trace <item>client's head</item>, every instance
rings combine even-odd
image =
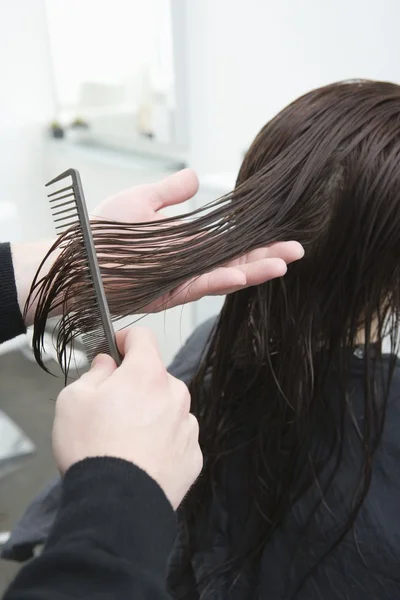
[[[315,341],[330,347],[346,343],[355,344],[360,328],[365,329],[368,342],[372,324],[376,322],[378,338],[383,332],[383,324],[389,312],[397,317],[399,297],[400,201],[400,87],[390,83],[363,81],[334,84],[311,92],[297,100],[281,112],[260,131],[246,155],[238,177],[238,186],[254,183],[263,195],[262,201],[267,205],[273,204],[280,221],[286,221],[288,238],[296,239],[305,246],[306,258],[292,266],[284,279],[238,296],[256,304],[261,311],[269,297],[271,304],[269,308],[270,338],[282,337],[283,333],[300,335],[300,343]],[[258,218],[263,219],[262,207],[258,206]],[[235,305],[236,297],[227,301]]]
[[[382,366],[379,343],[388,335],[396,351],[400,295],[400,87],[391,83],[359,81],[334,84],[308,93],[284,109],[260,131],[244,159],[232,198],[239,232],[244,221],[257,238],[263,228],[270,235],[272,222],[279,239],[296,239],[305,246],[305,259],[289,267],[286,277],[228,296],[197,376],[192,383],[192,395],[200,426],[206,461],[204,475],[193,492],[187,511],[194,516],[205,491],[211,498],[222,457],[245,445],[249,450],[253,506],[260,519],[258,528],[249,532],[247,548],[232,549],[232,558],[257,554],[296,500],[312,485],[317,495],[314,511],[304,521],[311,525],[313,514],[325,506],[325,495],[340,465],[344,431],[339,426],[354,417],[346,388],[350,358],[357,343],[364,342],[364,406],[358,436],[362,461],[359,480],[354,482],[343,522],[338,523],[329,544],[316,557],[316,564],[342,538],[352,525],[369,487],[373,454],[380,437],[393,364],[386,375],[378,379]],[[338,390],[336,416],[323,396],[329,369],[334,363]],[[326,477],[326,469],[333,454],[336,460]],[[324,484],[318,478],[325,468]]]
[[[311,377],[313,357],[316,351],[324,348],[333,354],[340,348],[353,347],[361,340],[367,345],[391,335],[396,344],[400,293],[400,87],[391,83],[358,81],[333,84],[309,93],[289,105],[260,131],[244,159],[232,199],[235,210],[237,230],[243,235],[243,221],[250,232],[253,220],[254,236],[271,235],[271,227],[278,231],[277,239],[296,239],[304,245],[306,252],[304,260],[290,266],[284,278],[227,297],[214,341],[221,339],[218,355],[229,353],[232,364],[240,364],[253,371],[271,363],[271,356],[280,355],[274,361],[274,380],[283,366],[282,377],[287,380],[286,369],[290,364],[292,374],[307,371],[309,376],[306,394],[312,394],[315,379]],[[293,387],[294,398],[287,403],[295,409],[299,402],[297,381]],[[277,388],[280,394],[293,384],[282,382]]]

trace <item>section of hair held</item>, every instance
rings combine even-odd
[[[283,218],[272,202],[269,208],[265,200],[265,189],[262,194],[257,180],[238,188],[232,193],[192,213],[160,221],[134,224],[95,220],[91,222],[93,236],[111,314],[114,319],[145,312],[148,305],[172,292],[176,287],[251,250],[279,240],[288,240],[291,234],[287,217]],[[60,364],[64,369],[68,369],[68,347],[76,337],[93,329],[94,295],[80,227],[78,223],[61,235],[42,262],[31,288],[26,308],[35,302],[33,345],[36,360],[43,367],[43,340],[48,318],[57,310],[62,316],[57,328],[56,347]],[[157,310],[163,310],[167,303],[160,301]]]

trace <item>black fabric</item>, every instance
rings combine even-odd
[[[0,343],[4,342],[25,333],[26,329],[18,303],[16,286],[15,281],[12,260],[11,248],[9,243],[0,243]]]
[[[175,515],[170,504],[160,488],[146,473],[128,462],[111,458],[93,458],[74,465],[67,473],[64,479],[59,511],[42,555],[29,563],[22,569],[4,596],[4,600],[55,600],[105,598],[121,599],[168,598],[166,587],[167,560],[175,537]]]
[[[344,600],[389,600],[400,599],[400,468],[400,439],[398,434],[400,426],[400,367],[397,361],[391,389],[382,441],[374,457],[372,480],[368,494],[356,519],[354,527],[334,549],[330,546],[338,538],[351,510],[353,495],[357,486],[362,465],[362,456],[359,440],[350,419],[345,423],[343,459],[333,482],[305,535],[304,530],[319,494],[313,487],[299,500],[263,548],[261,556],[254,562],[243,565],[237,577],[216,576],[210,586],[205,574],[215,571],[216,565],[229,561],[229,548],[235,546],[242,549],[246,543],[244,528],[248,522],[253,532],[259,529],[259,515],[248,510],[251,500],[248,478],[250,458],[243,449],[225,459],[219,482],[215,489],[214,502],[206,517],[199,519],[191,533],[190,552],[185,524],[180,523],[180,536],[175,547],[170,578],[179,598],[210,600]],[[362,426],[364,409],[363,358],[348,354],[349,390],[358,423]],[[339,421],[339,394],[335,371],[329,377],[326,394],[332,409],[332,419]],[[211,528],[210,541],[204,545],[203,535],[206,527]],[[392,357],[387,356],[385,362],[387,368]],[[321,474],[322,486],[327,474]]]

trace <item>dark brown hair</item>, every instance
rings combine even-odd
[[[370,487],[374,454],[380,442],[391,379],[397,354],[400,295],[400,86],[389,83],[364,81],[334,84],[314,91],[293,102],[260,131],[243,161],[236,188],[253,181],[262,195],[266,214],[274,206],[273,222],[283,220],[291,236],[305,246],[305,258],[289,267],[286,277],[227,296],[200,369],[191,385],[194,412],[199,416],[202,447],[206,457],[203,475],[190,494],[185,513],[191,529],[212,504],[224,467],[223,457],[247,450],[251,502],[249,527],[243,530],[241,547],[230,548],[229,560],[208,574],[210,581],[220,573],[230,576],[241,571],[246,560],[257,559],[270,537],[285,521],[297,500],[310,490],[314,498],[302,532],[306,546],[313,542],[315,568],[351,529]],[[343,449],[349,429],[354,431],[359,444],[359,463],[354,466],[360,477],[348,487],[349,496],[340,508],[326,503],[343,459]],[[364,405],[356,416],[347,384],[349,354],[359,343],[360,331],[364,342]],[[290,577],[302,548],[300,541],[296,552],[288,559],[292,570],[287,573],[288,590],[300,588],[309,570],[293,584]],[[325,390],[333,371],[337,391],[337,413],[333,414]],[[388,374],[380,351],[384,337],[389,338],[392,356]],[[320,524],[330,520],[332,512],[336,516],[329,534],[323,539]],[[263,225],[263,207],[253,208]]]
[[[203,210],[162,223],[134,225],[95,223],[93,228],[112,314],[117,317],[137,312],[156,297],[183,282],[252,249],[277,241],[297,239],[305,248],[305,258],[289,267],[286,277],[235,293],[227,298],[199,370],[191,385],[193,410],[199,419],[205,462],[204,473],[189,495],[185,508],[190,533],[203,514],[207,515],[221,477],[222,458],[238,450],[233,441],[238,434],[248,453],[253,512],[257,515],[257,528],[247,531],[247,543],[230,550],[229,560],[208,574],[211,581],[219,573],[239,572],[245,561],[256,559],[273,532],[281,525],[298,498],[312,487],[317,497],[305,529],[315,526],[315,518],[341,465],[345,423],[354,422],[361,450],[359,474],[346,515],[314,562],[318,564],[351,528],[370,486],[374,453],[380,441],[394,358],[387,378],[382,373],[381,341],[388,335],[393,355],[397,352],[399,312],[400,188],[400,87],[384,82],[358,81],[331,85],[314,91],[293,102],[261,130],[244,159],[234,191]],[[46,317],[57,302],[68,306],[72,314],[64,316],[58,340],[60,359],[73,336],[90,328],[90,306],[85,305],[85,272],[80,243],[73,228],[58,243],[65,248],[47,277],[35,283],[32,294],[38,294],[34,340],[38,361]],[[348,395],[346,352],[356,346],[361,330],[365,342],[363,418],[356,422]],[[333,419],[323,393],[331,365],[335,364],[340,420]],[[315,433],[323,434],[324,444],[319,444]],[[192,550],[200,543],[191,537]]]

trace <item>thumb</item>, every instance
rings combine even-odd
[[[92,363],[90,370],[81,377],[81,380],[91,385],[95,386],[99,385],[103,382],[110,377],[117,367],[115,361],[109,356],[105,354],[100,354],[95,357]]]

